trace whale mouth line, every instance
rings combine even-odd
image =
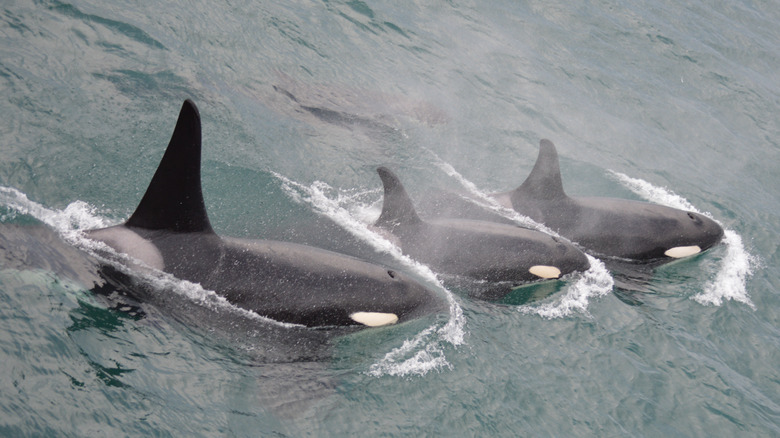
[[[530,267],[528,271],[532,274],[544,279],[556,279],[560,277],[561,273],[560,269],[554,266],[540,265],[535,265]]]
[[[350,318],[354,321],[369,327],[377,327],[394,324],[398,321],[398,316],[393,313],[371,312],[356,312],[349,315]]]
[[[697,245],[690,246],[680,246],[671,248],[664,252],[665,255],[672,258],[681,258],[691,256],[697,254],[701,252],[701,248]]]

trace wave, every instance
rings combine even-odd
[[[351,192],[335,190],[324,182],[317,181],[308,186],[295,182],[280,174],[272,172],[274,176],[282,182],[282,187],[294,201],[308,203],[319,213],[331,219],[353,235],[372,246],[376,251],[390,255],[408,269],[434,285],[444,292],[449,303],[449,318],[447,323],[440,327],[434,325],[417,334],[414,338],[386,354],[384,358],[370,367],[369,374],[374,376],[389,375],[423,375],[430,371],[450,367],[443,352],[442,341],[456,346],[463,344],[465,332],[465,319],[462,309],[456,300],[454,294],[444,287],[434,272],[424,265],[403,254],[398,246],[368,225],[374,202],[366,200],[366,195],[377,194],[377,191]]]
[[[716,274],[714,279],[704,285],[703,291],[693,296],[692,299],[704,305],[711,305],[720,306],[724,300],[733,300],[745,304],[754,309],[755,305],[751,301],[746,288],[747,278],[753,274],[753,267],[757,262],[757,258],[746,251],[741,237],[736,231],[726,228],[708,212],[702,212],[697,209],[688,201],[682,197],[664,188],[655,186],[646,181],[628,176],[618,172],[610,171],[611,175],[620,183],[639,196],[648,201],[671,207],[695,212],[706,216],[714,220],[724,228],[724,235],[723,242],[726,247],[726,253]]]

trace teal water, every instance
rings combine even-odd
[[[0,435],[5,436],[772,436],[780,436],[780,321],[779,187],[780,11],[773,2],[589,2],[578,6],[563,2],[316,2],[146,3],[9,0],[0,5],[0,411]],[[449,314],[404,325],[321,340],[318,335],[270,325],[230,308],[199,287],[169,278],[156,278],[165,299],[132,307],[92,293],[89,247],[76,231],[124,220],[137,205],[169,139],[183,99],[193,98],[200,108],[204,125],[203,193],[215,229],[222,234],[303,242],[352,254],[406,271],[453,301]],[[412,260],[364,226],[377,213],[381,185],[374,168],[382,164],[397,171],[415,200],[432,188],[457,188],[483,194],[515,188],[531,170],[540,138],[553,139],[561,156],[564,185],[571,194],[621,197],[690,207],[715,217],[728,231],[724,244],[696,258],[666,265],[631,281],[602,267],[559,283],[528,288],[504,304],[483,302]]]

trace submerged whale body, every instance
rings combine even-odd
[[[491,195],[501,204],[544,225],[583,247],[595,255],[642,261],[675,259],[694,255],[706,250],[718,243],[723,235],[723,229],[713,220],[700,214],[649,203],[629,200],[595,197],[569,197],[563,189],[557,152],[553,142],[541,139],[538,158],[532,171],[523,184],[513,191]]]
[[[278,321],[309,326],[380,326],[403,321],[444,309],[443,299],[401,273],[348,256],[317,248],[286,242],[219,237],[211,227],[205,208],[200,182],[201,128],[199,112],[193,102],[186,100],[183,105],[170,143],[146,192],[132,216],[122,225],[88,231],[88,237],[105,243],[116,251],[132,256],[131,269],[140,270],[152,268],[172,274],[177,278],[200,284],[204,288],[216,292],[234,305]]]
[[[587,257],[570,243],[537,231],[508,225],[484,221],[453,219],[422,220],[417,214],[412,202],[397,176],[387,168],[381,167],[377,170],[383,183],[384,195],[382,212],[374,225],[390,233],[403,252],[440,273],[469,277],[476,280],[492,282],[511,282],[517,285],[543,279],[554,279],[575,271],[583,271],[589,268]]]

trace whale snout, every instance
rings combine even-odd
[[[673,258],[682,258],[695,255],[707,250],[720,242],[724,234],[722,227],[714,220],[701,214],[692,212],[686,212],[688,223],[678,241],[678,245],[667,248],[664,252],[665,256]]]
[[[551,238],[555,243],[557,254],[557,260],[556,267],[558,270],[558,276],[565,275],[574,272],[582,272],[587,271],[590,267],[590,263],[586,255],[576,247],[570,243],[561,241],[558,237],[551,236]]]
[[[447,303],[443,296],[414,280],[404,273],[388,270],[389,283],[385,285],[385,291],[382,298],[384,305],[381,310],[371,310],[397,316],[391,323],[399,323],[418,318],[425,315],[445,312],[448,308]],[[356,320],[352,314],[350,318],[365,325],[369,325],[362,321]]]
[[[698,235],[695,242],[691,242],[691,246],[696,245],[703,251],[708,249],[720,242],[724,234],[723,228],[714,220],[706,216],[692,212],[687,212],[688,217],[698,232]]]

